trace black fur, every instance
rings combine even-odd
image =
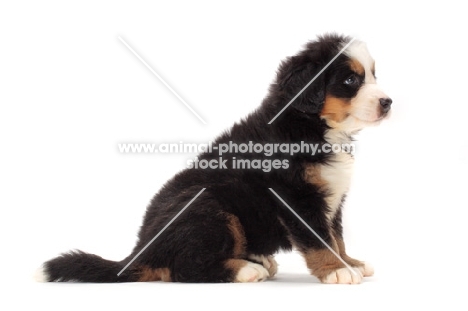
[[[186,169],[167,182],[152,200],[147,209],[139,234],[139,239],[132,253],[121,262],[114,262],[81,252],[72,252],[44,263],[44,269],[49,281],[118,282],[137,281],[142,273],[140,267],[159,268],[169,268],[172,280],[180,282],[233,282],[235,273],[224,266],[225,261],[233,257],[234,239],[228,228],[226,215],[235,215],[242,225],[247,243],[242,258],[247,259],[247,254],[271,255],[281,250],[292,250],[292,243],[300,250],[325,248],[267,188],[273,188],[326,242],[331,242],[330,226],[324,216],[328,208],[325,202],[324,193],[316,185],[303,181],[304,165],[311,163],[327,163],[329,154],[297,154],[293,156],[281,153],[268,157],[263,154],[230,153],[223,155],[229,165],[233,157],[240,159],[273,159],[288,160],[288,169],[272,169],[269,173],[259,169]],[[261,106],[243,120],[215,140],[215,144],[232,142],[241,143],[296,143],[302,141],[312,143],[326,143],[324,136],[328,128],[320,113],[326,94],[350,98],[356,94],[358,87],[343,86],[342,81],[352,73],[347,65],[348,58],[343,54],[270,125],[267,124],[339,51],[349,38],[336,35],[325,35],[307,44],[304,50],[297,55],[289,58],[280,65],[277,76]],[[157,239],[146,250],[120,277],[116,274],[203,188],[207,188],[176,221]],[[333,228],[341,236],[341,210],[333,221]],[[218,154],[203,153],[198,159],[218,159]]]

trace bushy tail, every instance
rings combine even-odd
[[[127,269],[118,276],[117,274],[121,271],[124,266],[124,262],[117,262],[104,259],[102,257],[80,251],[73,251],[50,260],[44,263],[42,267],[38,270],[35,277],[37,281],[48,282],[67,282],[65,281],[104,283],[127,282],[132,282],[137,281],[137,276],[131,268]]]

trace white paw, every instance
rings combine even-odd
[[[372,276],[374,273],[374,269],[372,265],[366,262],[364,262],[364,265],[359,267],[357,267],[363,276],[366,277]]]
[[[269,278],[269,273],[262,265],[250,262],[249,262],[239,270],[236,276],[235,282],[259,282],[264,281],[268,276]]]
[[[332,284],[357,284],[361,283],[363,276],[359,270],[360,269],[354,268],[353,267],[353,272],[349,270],[351,269],[345,268],[341,268],[332,272],[323,278],[322,281],[323,283]]]
[[[274,257],[274,256],[253,255],[252,255],[249,255],[248,258],[252,260],[260,263],[268,270],[270,278],[274,276],[277,272],[278,268],[278,265]]]

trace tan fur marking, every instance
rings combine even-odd
[[[353,258],[347,255],[346,253],[344,241],[340,238],[338,238],[334,231],[333,233],[339,249],[340,255],[341,258],[349,265],[353,267],[358,269],[364,277],[372,276],[374,274],[374,270],[371,265],[367,263]]]
[[[146,267],[143,267],[140,273],[140,278],[137,280],[140,282],[161,281],[167,282],[171,282],[171,274],[169,268],[158,268],[154,269]]]
[[[344,120],[349,115],[351,110],[351,106],[350,101],[346,99],[333,97],[331,96],[327,96],[324,103],[321,113],[321,116],[329,119],[336,122],[340,122]]]
[[[353,267],[360,267],[364,266],[364,263],[351,257],[346,254],[345,245],[343,240],[335,236],[335,238],[339,251],[340,257],[348,264]]]
[[[365,71],[365,69],[361,63],[357,60],[355,59],[351,59],[350,62],[350,67],[353,71],[359,75],[364,75]]]
[[[231,214],[226,214],[227,216],[226,215],[228,222],[228,227],[232,234],[234,241],[233,256],[237,258],[242,257],[245,253],[246,240],[243,228],[238,218],[235,216]]]
[[[303,177],[306,182],[315,185],[320,188],[322,189],[326,189],[328,185],[327,181],[322,178],[321,175],[321,167],[317,165],[309,164],[307,164],[304,169],[304,175]]]
[[[311,249],[303,253],[307,266],[310,270],[312,274],[316,276],[319,280],[323,281],[323,279],[331,273],[338,269],[344,268],[345,266],[331,251],[327,249],[315,250]]]

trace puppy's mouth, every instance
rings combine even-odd
[[[385,119],[389,118],[390,114],[391,114],[390,111],[388,111],[384,113],[380,113],[377,117],[373,118],[362,118],[362,116],[350,115],[351,116],[357,120],[364,123],[371,124],[378,124]]]
[[[389,118],[391,114],[391,110],[387,110],[389,111],[383,112],[381,113],[379,118],[375,121],[378,122],[379,122],[385,119],[388,119]]]

